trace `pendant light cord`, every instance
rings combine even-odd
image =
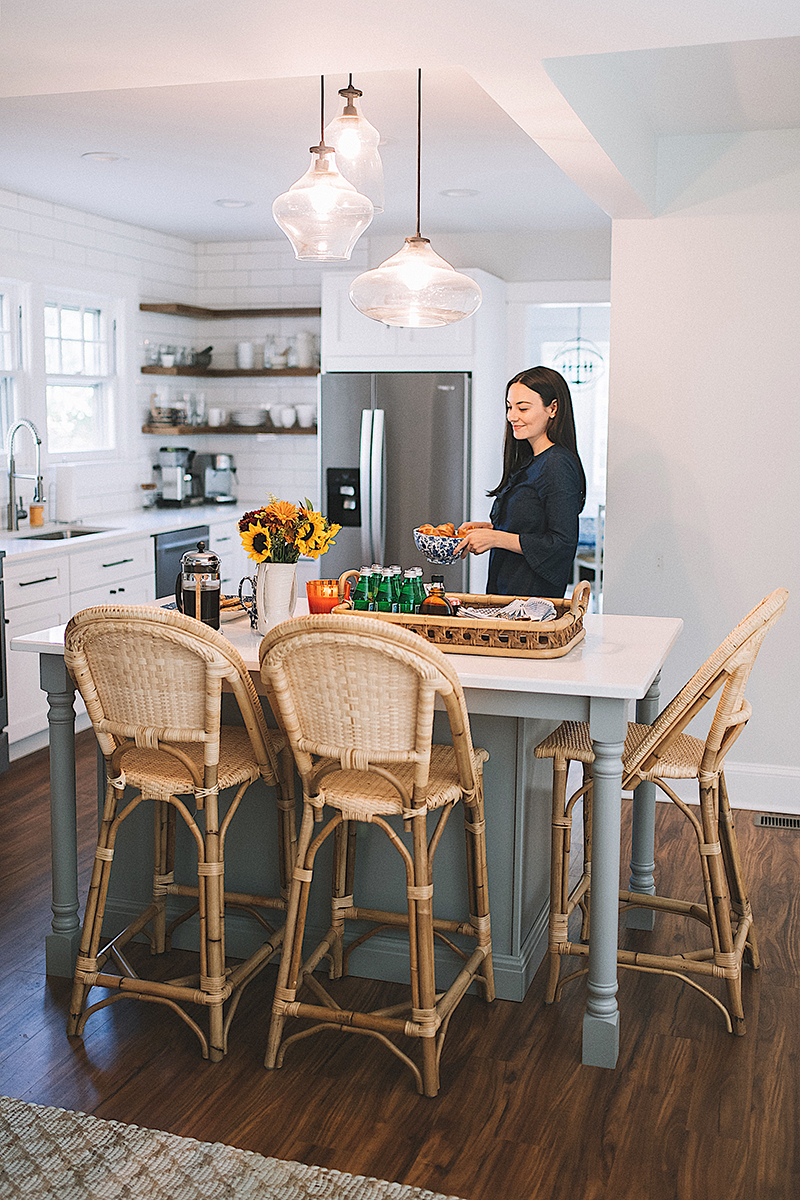
[[[320,95],[320,122],[321,120],[320,146],[324,146],[324,75],[321,75],[320,80],[321,80]]]
[[[417,93],[417,169],[416,192],[416,236],[420,238],[420,185],[421,163],[421,78],[422,72],[420,67],[418,70]]]

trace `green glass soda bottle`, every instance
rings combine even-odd
[[[401,613],[412,614],[416,612],[418,607],[418,603],[413,569],[409,569],[404,574],[401,586],[399,604],[399,610]]]
[[[375,605],[377,611],[389,613],[397,611],[396,603],[394,599],[394,591],[392,583],[392,577],[391,568],[386,567],[381,570],[381,577],[378,589]]]
[[[373,611],[374,607],[374,603],[371,594],[371,568],[368,566],[362,566],[360,570],[359,578],[356,584],[352,600],[354,610],[361,611]]]
[[[374,603],[377,599],[377,594],[381,579],[382,566],[379,564],[373,563],[371,569],[371,597]]]
[[[395,611],[399,611],[400,594],[402,585],[402,572],[400,566],[396,565],[390,567],[392,582],[393,594],[394,600],[398,607]]]
[[[412,568],[414,575],[414,582],[416,601],[416,606],[415,611],[419,612],[420,607],[426,597],[426,593],[423,581],[423,572],[421,566]]]

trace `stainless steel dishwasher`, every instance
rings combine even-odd
[[[209,526],[203,525],[177,530],[155,535],[155,576],[156,598],[161,599],[174,595],[177,576],[180,572],[181,559],[186,550],[196,550],[198,541],[204,541],[207,548],[209,541]]]

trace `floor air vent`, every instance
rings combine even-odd
[[[800,817],[789,816],[774,814],[758,813],[754,819],[754,824],[757,826],[773,828],[790,829],[800,831]]]

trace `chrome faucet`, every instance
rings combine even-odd
[[[24,418],[15,422],[10,428],[7,439],[9,501],[8,506],[8,520],[7,529],[12,530],[19,530],[19,520],[26,517],[27,513],[21,501],[17,499],[15,488],[15,479],[34,479],[36,483],[32,504],[44,504],[43,479],[41,473],[41,438],[32,422]],[[34,439],[36,460],[35,461],[35,475],[17,472],[13,453],[14,439],[17,431],[22,428],[26,428]]]

